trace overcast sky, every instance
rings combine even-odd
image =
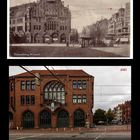
[[[95,77],[94,90],[94,105],[93,112],[98,108],[105,109],[103,110],[108,110],[109,108],[113,108],[112,109],[117,105],[127,100],[131,100],[131,67],[123,66],[53,66],[54,67],[50,66],[47,67],[51,70],[52,69],[58,70],[56,69],[63,69],[67,70],[72,69],[81,69],[88,73],[89,74]],[[24,72],[26,71],[17,66],[10,66],[9,69],[9,76]],[[41,70],[41,69],[45,70],[46,69],[42,66],[24,66],[29,70]]]
[[[63,0],[66,7],[68,4],[71,11],[72,17],[72,22],[71,20],[72,26],[72,28],[77,28],[79,32],[81,32],[83,27],[84,26],[89,25],[96,22],[96,21],[101,19],[102,18],[110,18],[112,14],[116,12],[119,8],[124,7],[126,3],[132,1],[130,0]],[[10,0],[10,6],[21,5],[19,4],[31,2],[37,0]],[[111,11],[110,9],[111,7]]]

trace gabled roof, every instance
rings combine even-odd
[[[82,70],[51,70],[52,73],[57,76],[58,75],[62,75],[77,76],[87,76],[90,77],[88,76],[92,77],[94,76],[90,75],[84,71]],[[30,72],[34,74],[39,73],[41,75],[53,75],[47,70],[33,70]],[[31,76],[33,75],[28,72],[24,72],[26,73],[23,73],[16,75],[10,77],[20,77]]]

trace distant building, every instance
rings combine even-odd
[[[66,8],[61,0],[39,0],[41,1],[25,4],[13,7],[10,8],[10,29],[14,32],[18,33],[22,31],[26,36],[27,38],[27,42],[38,43],[65,43],[70,40],[71,24],[71,15],[68,5]]]
[[[131,101],[126,101],[125,103],[121,104],[119,104],[119,105],[115,107],[113,111],[115,116],[115,120],[122,122],[127,122],[125,123],[131,122]]]
[[[125,8],[120,8],[117,13],[113,14],[111,18],[109,19],[108,26],[108,35],[106,36],[111,36],[109,37],[113,39],[117,41],[115,42],[129,43],[130,41],[130,3],[126,3],[126,4]]]
[[[84,127],[93,127],[93,115],[92,111],[93,105],[93,95],[94,77],[88,74],[82,70],[52,70],[52,74],[53,72],[57,77],[57,78],[52,75],[49,71],[45,70],[33,70],[31,72],[39,76],[41,80],[40,82],[34,76],[27,72],[16,75],[9,78],[9,121],[10,119],[9,128],[16,128],[17,126],[21,128],[63,128]]]
[[[126,101],[123,106],[123,122],[131,122],[131,101]]]
[[[119,104],[118,106],[114,108],[115,120],[119,121],[117,122],[122,122],[123,120],[122,114],[123,112],[122,108],[122,104]]]

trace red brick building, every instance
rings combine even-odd
[[[49,128],[72,127],[88,127],[92,126],[93,122],[93,112],[92,114],[93,103],[94,77],[88,74],[82,70],[52,70],[56,77],[52,75],[49,71],[45,70],[34,70],[30,72],[40,75],[40,79],[39,85],[35,82],[36,78],[31,74],[27,72],[13,76],[9,77],[9,95],[10,93],[9,100],[9,106],[10,128],[14,128],[18,126],[25,128]]]

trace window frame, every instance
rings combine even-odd
[[[72,87],[73,89],[77,89],[78,87],[77,82],[78,81],[74,80],[72,82]]]
[[[21,91],[25,91],[26,89],[26,81],[23,81],[22,79],[21,84],[21,89],[20,87]],[[24,84],[23,85],[23,83],[24,83]],[[23,87],[24,87],[24,88],[23,89]]]

